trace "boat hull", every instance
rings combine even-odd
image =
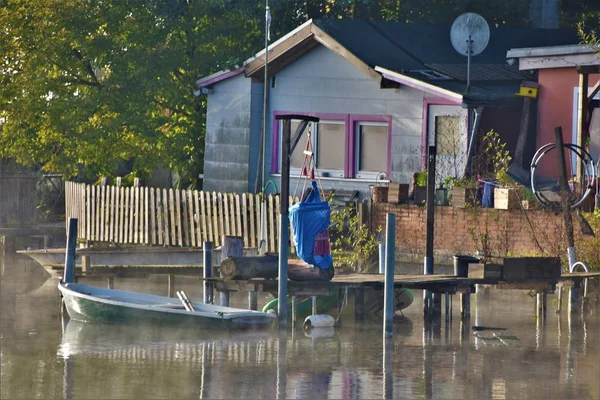
[[[263,316],[259,315],[243,316],[236,318],[222,318],[215,312],[215,316],[207,316],[174,307],[167,309],[160,307],[151,308],[142,306],[117,304],[74,292],[66,288],[63,284],[59,284],[59,289],[62,294],[69,317],[74,320],[86,322],[95,322],[117,324],[154,324],[170,326],[197,326],[205,328],[228,329],[267,328],[272,326],[274,319],[268,315]],[[164,298],[173,303],[174,299]]]

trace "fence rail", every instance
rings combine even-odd
[[[225,193],[143,187],[98,186],[72,182],[65,182],[66,208],[66,218],[75,217],[79,219],[78,236],[80,240],[99,242],[112,242],[118,244],[137,244],[201,248],[204,241],[211,241],[217,246],[221,245],[222,235],[243,236],[245,248],[256,248],[260,246],[261,226],[261,211],[262,195]],[[268,195],[265,202],[266,206],[265,213],[266,249],[269,253],[278,251],[280,197],[276,195]],[[290,204],[297,202],[297,198],[290,197]],[[290,244],[294,252],[293,239]]]

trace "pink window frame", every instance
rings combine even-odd
[[[324,113],[310,113],[302,112],[274,111],[272,120],[273,136],[271,146],[271,174],[279,173],[279,154],[280,150],[279,141],[279,124],[275,117],[280,115],[291,114],[317,117],[323,120],[344,121],[345,125],[345,137],[344,150],[345,154],[344,163],[344,178],[355,178],[356,152],[355,146],[356,142],[356,133],[355,126],[357,122],[386,122],[388,125],[388,138],[387,171],[388,177],[391,172],[391,145],[392,117],[388,115],[375,115]]]

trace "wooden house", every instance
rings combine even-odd
[[[428,142],[437,131],[439,175],[461,175],[464,170],[471,134],[495,129],[500,132],[513,150],[518,136],[523,99],[515,95],[522,81],[531,79],[532,74],[506,62],[506,52],[513,47],[559,45],[578,43],[574,30],[540,29],[492,28],[488,47],[473,59],[470,89],[466,92],[467,60],[453,49],[449,37],[450,26],[354,20],[322,19],[308,21],[270,45],[268,60],[268,94],[266,98],[265,182],[272,181],[268,189],[277,191],[280,169],[280,127],[275,117],[284,113],[303,114],[320,117],[320,123],[313,129],[311,139],[324,188],[355,190],[364,198],[380,174],[395,182],[409,183],[414,172],[424,169]],[[260,158],[265,56],[264,49],[238,69],[220,72],[196,81],[199,90],[207,96],[207,122],[203,189],[240,192],[253,191],[264,164]],[[292,193],[300,170],[306,138],[303,138],[292,157]]]

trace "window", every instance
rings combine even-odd
[[[359,178],[375,178],[379,172],[387,172],[387,156],[382,156],[382,150],[387,149],[388,145],[388,124],[375,122],[358,122],[355,127],[356,131],[356,172],[355,176]]]
[[[309,114],[320,118],[320,122],[312,127],[312,145],[317,168],[322,175],[341,178],[352,178],[375,179],[379,172],[389,172],[390,154],[389,142],[391,129],[391,116],[368,116],[344,114]],[[299,175],[304,161],[308,127],[291,156],[290,167],[292,175]],[[274,136],[271,167],[273,173],[279,172],[281,167],[280,160],[282,121],[274,120]],[[301,121],[292,119],[291,128],[292,137]]]

